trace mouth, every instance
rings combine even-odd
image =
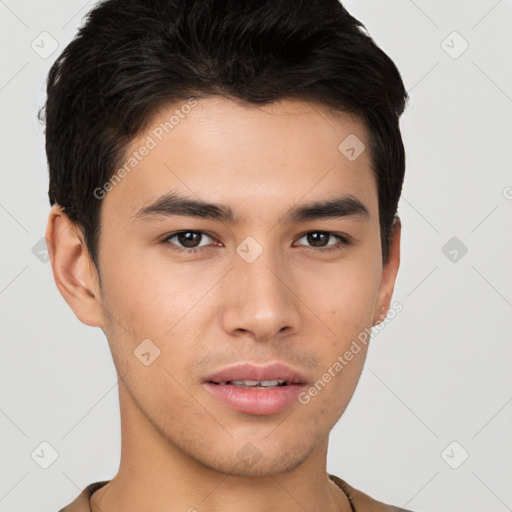
[[[228,385],[244,387],[273,387],[297,384],[301,385],[306,384],[307,380],[305,376],[285,364],[279,363],[274,363],[263,366],[250,363],[243,363],[228,367],[214,374],[207,377],[204,381],[214,384]]]
[[[251,364],[244,364],[228,368],[209,377],[204,381],[204,385],[209,392],[222,403],[230,408],[247,414],[258,415],[268,415],[275,414],[292,405],[306,386],[306,378],[286,365],[280,364],[271,364],[263,367]]]
[[[265,389],[277,387],[281,387],[286,386],[293,383],[288,383],[287,381],[278,379],[272,380],[259,381],[253,380],[245,380],[225,381],[217,382],[213,381],[209,381],[210,383],[220,385],[229,385],[239,387],[259,389]]]

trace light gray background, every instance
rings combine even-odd
[[[447,1],[419,0],[348,0],[344,3],[398,65],[411,98],[401,123],[407,156],[406,180],[399,210],[403,226],[402,261],[394,297],[404,308],[374,339],[354,398],[332,434],[327,469],[375,498],[418,511],[504,512],[512,509],[512,342],[512,122],[512,2],[508,0]],[[119,465],[120,431],[116,376],[108,346],[101,330],[82,325],[61,297],[53,281],[50,265],[39,251],[49,210],[47,195],[48,182],[43,133],[35,114],[45,100],[44,83],[49,67],[73,36],[93,2],[0,0],[1,67],[0,94],[2,152],[0,198],[1,251],[0,256],[1,366],[0,455],[0,512],[54,511],[71,502],[88,483],[113,477]],[[468,249],[465,255],[456,246],[441,250],[453,236]],[[51,449],[40,443],[48,442],[59,456],[46,470],[39,464],[51,462]],[[52,49],[47,31],[59,46],[49,57],[38,54]]]

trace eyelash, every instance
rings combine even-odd
[[[314,252],[329,253],[329,252],[343,249],[352,243],[346,236],[328,231],[310,231],[300,236],[299,239],[311,233],[318,233],[327,234],[338,238],[339,242],[335,245],[321,248],[307,247],[306,248]],[[183,230],[181,231],[175,232],[165,237],[165,239],[161,241],[167,245],[170,250],[180,253],[195,254],[200,249],[207,247],[207,246],[196,248],[182,248],[168,242],[170,239],[177,235],[184,233],[193,233],[205,235],[211,238],[215,238],[213,236],[204,231],[188,230]]]

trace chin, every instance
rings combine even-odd
[[[198,461],[207,467],[217,472],[233,476],[248,477],[263,477],[276,474],[289,472],[301,465],[310,455],[314,449],[314,446],[305,446],[299,447],[295,446],[287,447],[280,446],[274,447],[271,446],[261,447],[262,443],[259,444],[260,449],[249,441],[240,448],[233,450],[233,454],[226,451],[219,453],[212,453],[209,457],[205,458],[199,457]]]

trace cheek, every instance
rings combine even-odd
[[[314,275],[305,284],[305,290],[309,290],[307,301],[311,306],[312,311],[322,318],[338,337],[346,338],[369,326],[373,322],[374,310],[377,300],[380,281],[379,268],[369,262],[355,262],[337,265]]]
[[[200,299],[208,285],[208,279],[199,272],[199,268],[191,269],[181,265],[152,260],[148,258],[138,258],[125,254],[112,261],[109,275],[113,278],[105,280],[106,300],[136,328],[145,326],[160,335],[164,334],[168,329],[172,328],[174,322],[192,308]]]
[[[197,346],[195,339],[197,335],[198,315],[202,310],[200,306],[208,301],[206,294],[219,279],[211,273],[199,271],[199,266],[195,269],[181,265],[138,259],[124,254],[109,266],[105,265],[106,269],[102,296],[102,304],[105,315],[105,331],[110,344],[114,359],[124,371],[138,362],[133,358],[134,351],[145,340],[150,339],[160,352],[158,360],[173,368],[189,358],[193,359]]]

